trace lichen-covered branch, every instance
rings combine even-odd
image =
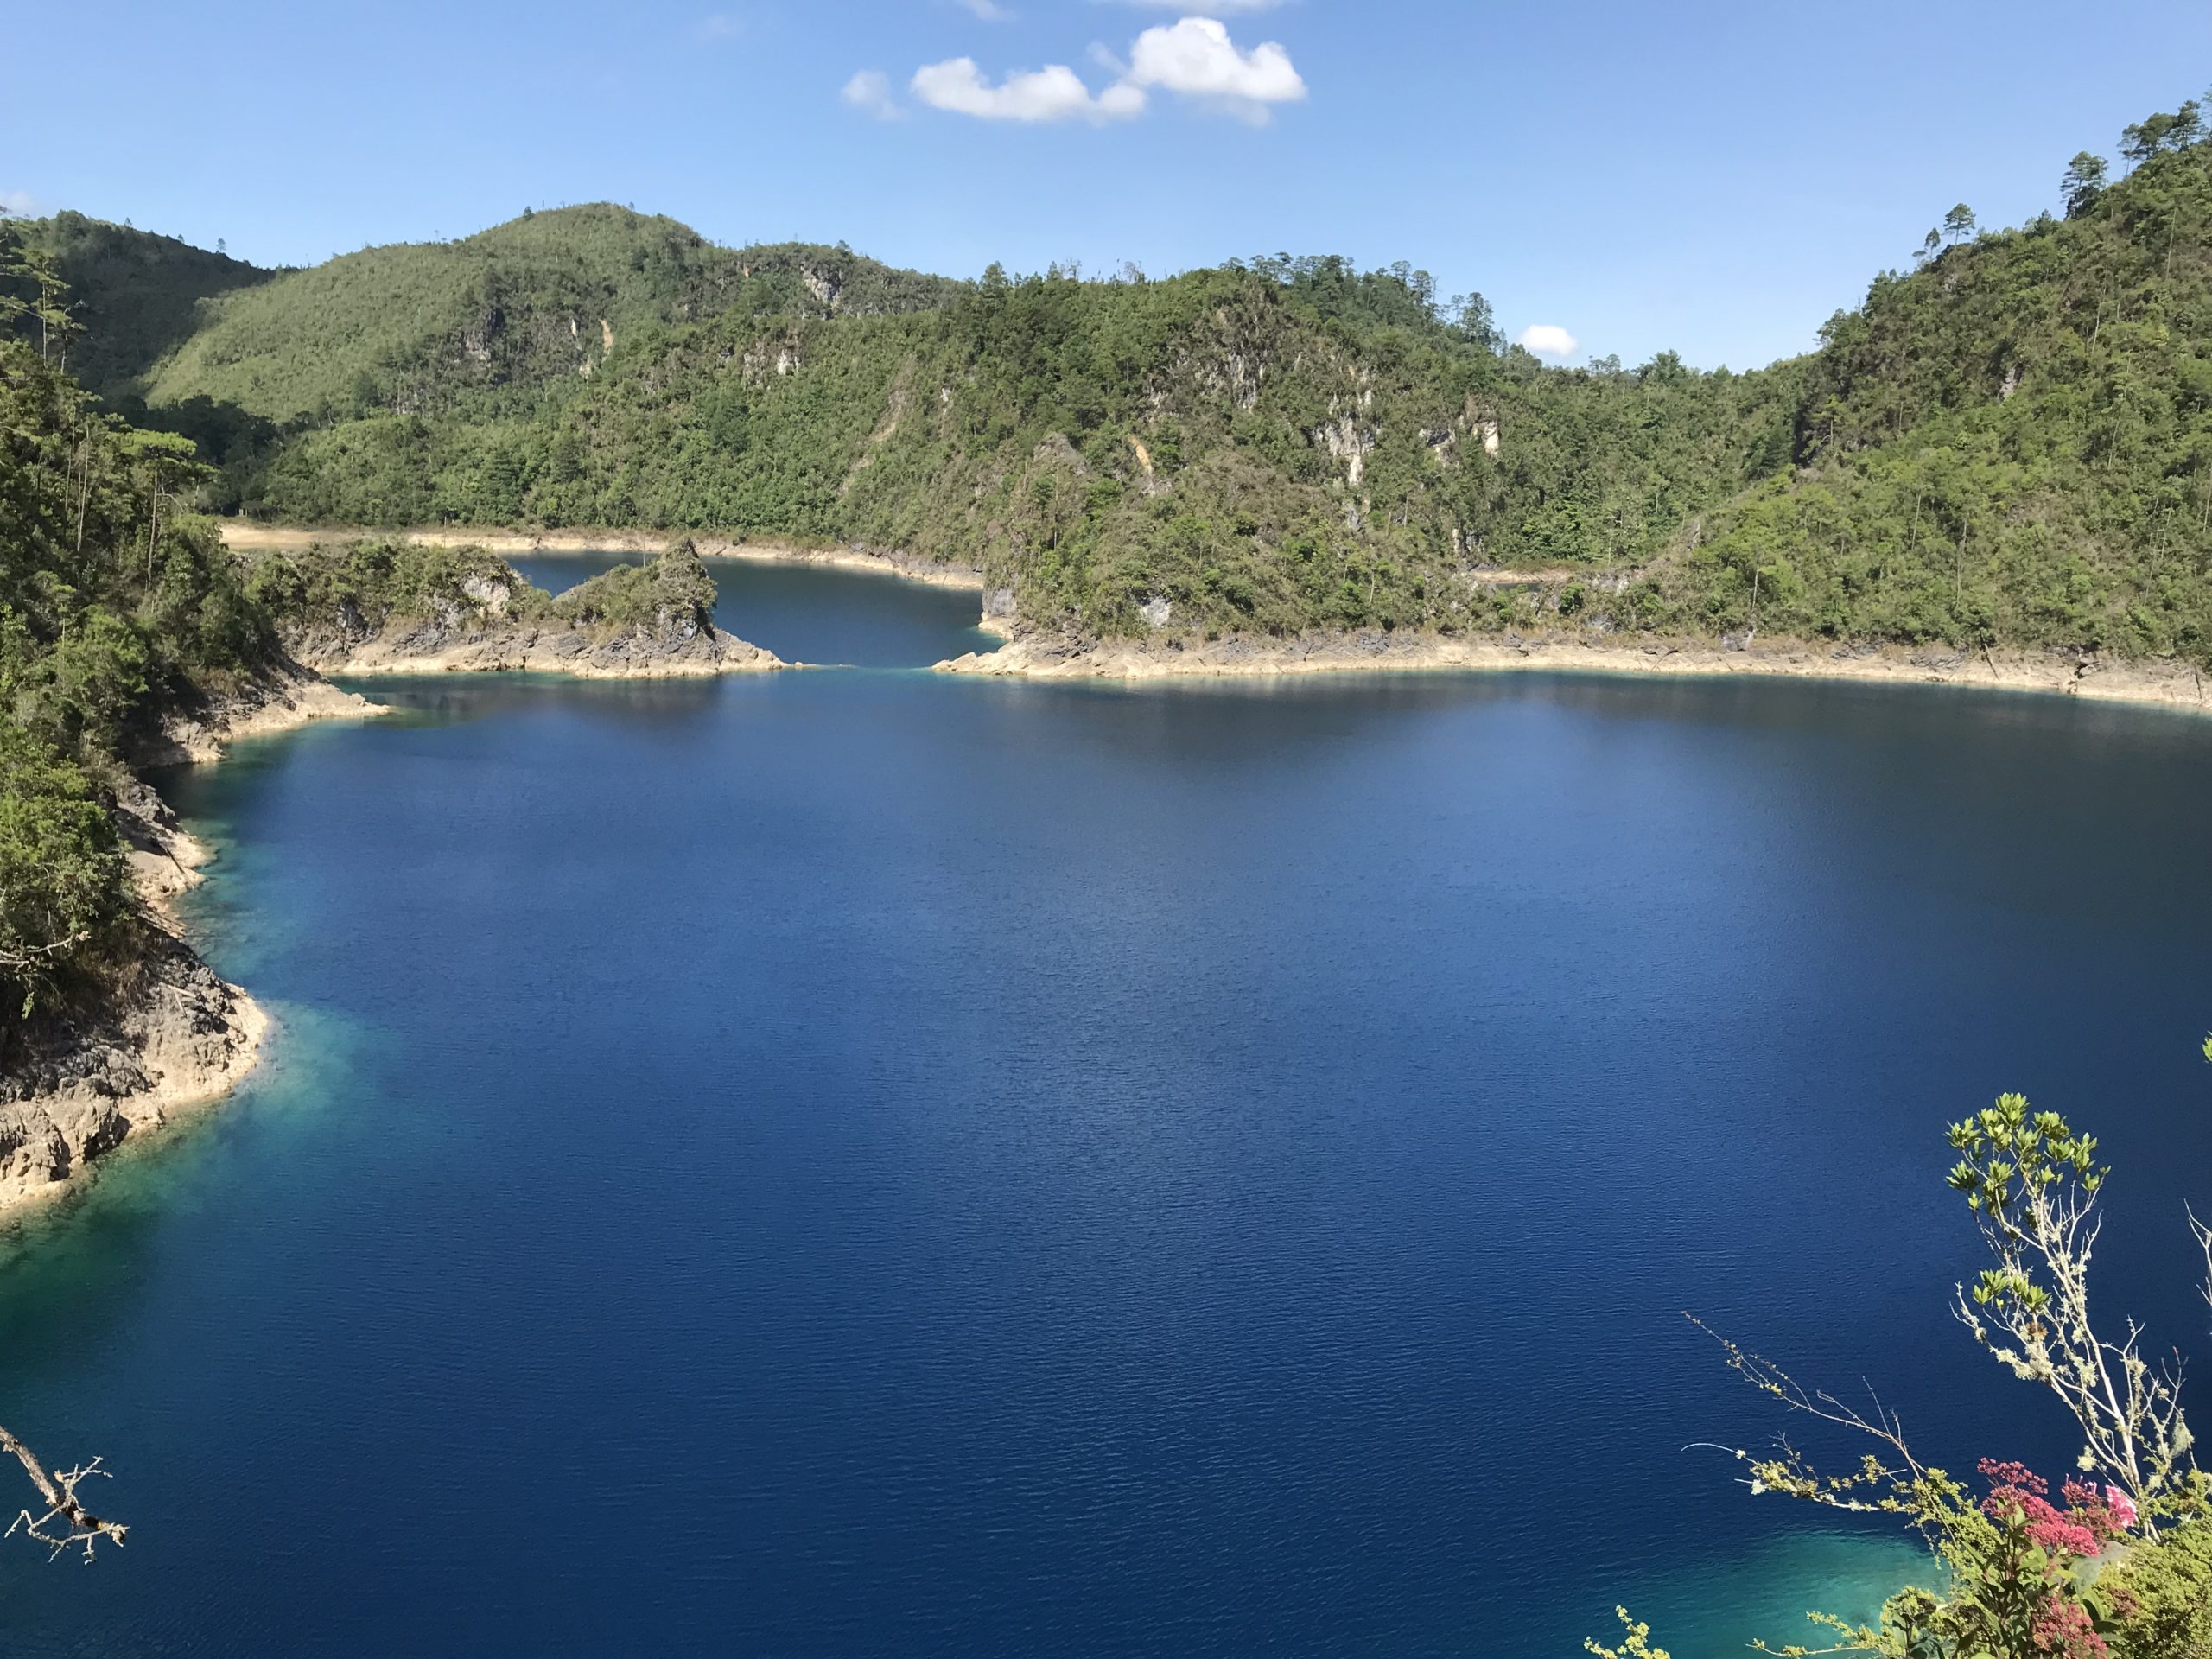
[[[1955,1312],[1979,1341],[2021,1378],[2047,1386],[2073,1414],[2084,1437],[2083,1466],[2121,1486],[2133,1501],[2145,1536],[2152,1531],[2157,1504],[2183,1479],[2191,1438],[2181,1405],[2181,1365],[2177,1357],[2155,1366],[2140,1353],[2142,1328],[2131,1319],[2117,1341],[2101,1337],[2090,1320],[2088,1274],[2101,1226],[2095,1203],[2108,1171],[2095,1162],[2096,1141],[2072,1130],[2056,1112],[2031,1113],[2024,1096],[2007,1093],[1987,1109],[1950,1127],[1950,1145],[1962,1155],[1948,1179],[1965,1196],[1997,1265],[1955,1292]]]
[[[79,1487],[87,1479],[109,1477],[99,1458],[70,1470],[49,1471],[18,1438],[0,1426],[0,1450],[18,1460],[47,1507],[40,1515],[26,1506],[1,1536],[12,1537],[18,1532],[50,1549],[50,1559],[73,1549],[81,1549],[87,1562],[94,1559],[97,1546],[103,1539],[122,1547],[128,1529],[125,1525],[95,1516],[79,1498]]]

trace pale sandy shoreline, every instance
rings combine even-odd
[[[221,521],[226,544],[236,550],[289,550],[323,542],[385,537],[421,545],[476,546],[499,556],[601,552],[654,554],[688,535],[700,558],[818,566],[866,571],[944,588],[981,592],[985,583],[980,572],[852,548],[810,549],[780,542],[743,540],[678,531],[480,529],[459,525],[382,530],[346,527],[276,526],[227,519]]]
[[[1866,683],[1936,684],[2050,694],[2203,713],[2212,711],[2202,672],[2182,663],[2120,661],[2048,653],[1840,648],[1779,640],[1732,651],[1707,641],[1622,645],[1559,638],[1471,639],[1372,633],[1280,640],[1225,639],[1178,647],[1146,642],[1075,642],[1028,639],[938,664],[940,672],[988,676],[1152,681],[1185,677],[1273,677],[1367,672],[1542,671],[1713,678],[1747,676]]]

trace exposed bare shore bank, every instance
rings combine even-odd
[[[130,1140],[144,1138],[227,1095],[252,1070],[270,1024],[268,1015],[249,995],[215,976],[181,940],[172,938],[145,963],[114,1019],[71,1032],[66,1050],[36,1056],[9,1085],[15,1097],[0,1099],[0,1225],[14,1211],[63,1195],[77,1186],[91,1166]]]
[[[939,671],[966,674],[1151,680],[1183,677],[1269,677],[1370,671],[1562,671],[1711,677],[1751,675],[1902,683],[1933,683],[2067,694],[2085,698],[2212,712],[2203,676],[2188,664],[2034,652],[1961,652],[1945,648],[1840,647],[1777,640],[1732,650],[1711,642],[1679,641],[1626,645],[1553,637],[1468,639],[1376,632],[1278,639],[1229,639],[1198,645],[1020,639],[995,652],[972,653],[938,665]]]
[[[480,529],[460,525],[414,527],[394,531],[343,527],[278,526],[225,519],[222,528],[226,544],[236,550],[283,550],[306,547],[315,543],[386,536],[416,544],[473,545],[500,556],[598,552],[655,554],[686,534],[702,560],[725,559],[809,565],[868,571],[951,588],[981,591],[985,583],[980,571],[861,547],[812,549],[779,542],[736,539],[677,531]]]
[[[143,1138],[226,1095],[253,1069],[271,1021],[245,991],[217,976],[187,944],[173,901],[200,881],[213,853],[183,830],[153,790],[139,784],[126,792],[116,814],[131,874],[147,907],[150,946],[108,1009],[45,1033],[0,1085],[0,1223],[15,1211],[74,1190],[90,1165],[130,1140]],[[385,709],[305,674],[283,676],[197,721],[174,721],[143,760],[147,764],[213,761],[232,741],[276,733],[327,719],[372,717]]]
[[[289,673],[200,719],[177,718],[166,722],[159,743],[139,759],[143,764],[211,763],[219,759],[227,745],[242,739],[275,734],[326,720],[376,717],[388,712],[385,707],[331,684],[311,672]]]
[[[555,674],[574,678],[620,680],[691,678],[778,671],[791,666],[765,650],[717,629],[703,632],[673,646],[630,633],[597,641],[580,629],[520,627],[453,638],[426,647],[407,639],[372,638],[346,647],[313,652],[309,659],[325,673],[359,677],[513,671]]]

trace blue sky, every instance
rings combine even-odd
[[[1099,273],[1131,260],[1154,275],[1252,252],[1344,252],[1368,264],[1403,258],[1433,270],[1444,292],[1482,290],[1510,334],[1545,325],[1633,364],[1670,346],[1698,364],[1750,366],[1810,346],[1817,327],[1962,199],[1988,223],[2015,223],[2054,203],[2063,163],[2083,147],[2111,156],[2120,125],[2201,92],[2212,75],[2212,5],[2142,0],[1862,0],[1855,5],[1421,0],[782,0],[302,4],[78,0],[71,37],[109,43],[93,71],[17,76],[0,114],[0,201],[38,213],[68,206],[272,263],[309,263],[368,244],[464,234],[533,206],[607,199],[678,217],[715,240],[837,239],[889,261],[959,275],[1075,260]]]

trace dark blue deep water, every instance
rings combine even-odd
[[[18,1655],[1573,1655],[1624,1600],[1684,1659],[1806,1637],[1805,1605],[1862,1615],[1915,1561],[1881,1530],[1838,1531],[1732,1484],[1734,1465],[1693,1441],[1764,1444],[1779,1426],[1679,1314],[1686,1307],[1831,1387],[1877,1382],[1934,1459],[2069,1457],[2055,1409],[1983,1359],[1943,1313],[1971,1239],[1944,1186],[1943,1121],[2014,1086],[2094,1126],[2118,1169],[2101,1271],[2107,1306],[2202,1347],[2182,1204],[2212,1205],[2212,1073],[2194,1053],[2212,1014],[2212,721],[1937,690],[1541,677],[1390,677],[1145,689],[988,683],[878,668],[657,687],[474,678],[371,685],[398,715],[258,742],[169,786],[224,858],[194,910],[213,957],[283,1021],[265,1067],[227,1108],[113,1162],[86,1197],[0,1239],[0,1407],[52,1459],[105,1452],[131,1547],[90,1569],[0,1548],[0,1651]],[[912,664],[969,647],[970,598],[816,572],[812,601],[779,619],[726,578],[725,624],[785,655],[848,662],[899,636]]]
[[[998,640],[975,629],[981,607],[976,593],[937,588],[874,572],[716,557],[706,562],[721,594],[719,619],[723,626],[772,650],[786,661],[812,664],[897,668],[929,664],[969,652],[991,650]],[[601,554],[541,554],[514,557],[508,563],[534,584],[556,595],[616,565],[639,563],[640,555]]]

